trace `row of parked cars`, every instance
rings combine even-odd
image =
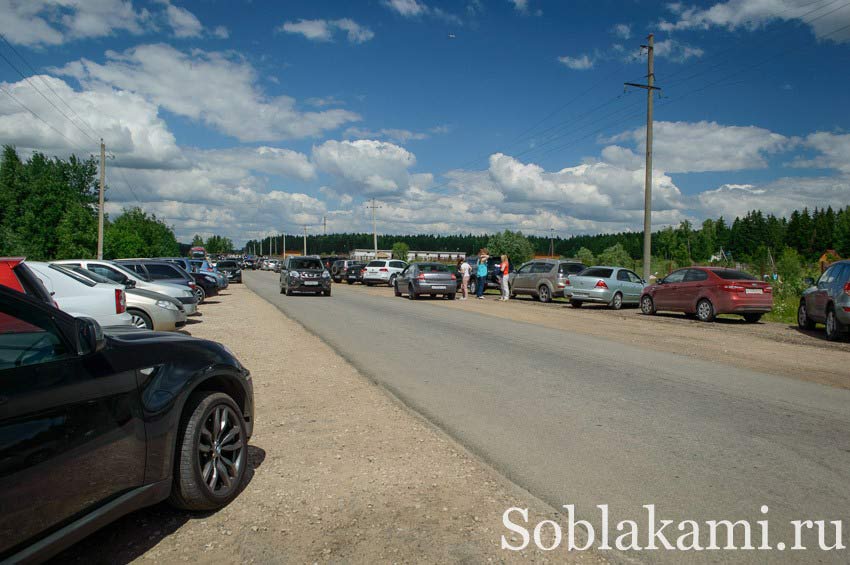
[[[104,525],[131,511],[166,500],[183,510],[207,512],[225,506],[239,494],[248,468],[248,444],[254,425],[253,385],[248,371],[226,346],[176,331],[184,325],[205,299],[226,286],[213,266],[186,264],[182,258],[105,261],[84,259],[49,262],[26,261],[22,258],[0,258],[0,514],[0,562],[41,562]]]

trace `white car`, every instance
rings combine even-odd
[[[87,317],[95,319],[102,327],[132,326],[132,317],[126,310],[126,297],[124,289],[119,286],[97,283],[61,267],[52,266],[48,263],[27,261],[27,265],[43,283],[61,310],[75,317]]]
[[[377,284],[387,284],[393,287],[396,277],[409,265],[405,262],[400,260],[373,260],[367,264],[363,272],[363,284],[370,286]]]
[[[151,291],[166,295],[176,299],[182,303],[187,317],[197,313],[197,298],[193,292],[185,286],[144,280],[135,272],[119,264],[110,261],[78,259],[79,260],[64,260],[54,261],[55,264],[62,265],[78,266],[125,286],[131,281],[135,288]]]

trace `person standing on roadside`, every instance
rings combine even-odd
[[[508,301],[510,293],[509,286],[509,263],[507,255],[503,254],[501,256],[501,262],[499,266],[501,274],[501,301]]]
[[[462,295],[461,300],[466,300],[468,297],[468,287],[471,271],[471,267],[466,258],[458,260],[458,269],[457,267],[458,274],[461,278],[461,291]]]
[[[484,299],[483,295],[486,288],[488,269],[488,262],[489,256],[486,249],[482,249],[479,253],[478,262],[476,273],[477,277],[476,284],[476,293],[478,299]]]

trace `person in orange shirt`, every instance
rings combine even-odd
[[[500,300],[504,301],[508,301],[510,293],[509,286],[509,263],[507,255],[503,254],[501,257],[500,270],[502,275],[501,282],[501,293],[502,295]]]

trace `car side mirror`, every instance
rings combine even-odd
[[[810,287],[810,286],[814,286],[815,282],[813,278],[811,277],[807,277],[803,279],[804,284]]]
[[[642,279],[640,279],[640,284],[645,285],[643,286],[647,285],[647,284],[646,280]]]
[[[101,350],[105,344],[105,340],[102,328],[96,320],[86,317],[80,317],[75,319],[75,325],[77,345],[77,352],[79,356],[85,356]]]
[[[131,289],[136,287],[136,281],[135,281],[131,279],[125,279],[124,284],[125,288]]]

